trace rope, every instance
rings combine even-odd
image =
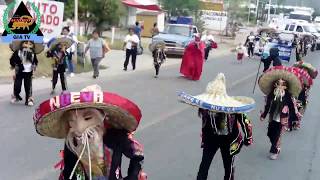
[[[88,153],[89,165],[89,180],[92,180],[92,171],[91,162],[90,149],[89,140],[88,136],[92,136],[93,132],[89,129],[88,129],[82,134],[81,138],[83,146],[84,145],[79,157],[70,175],[69,180],[71,180],[80,161],[85,151],[86,147],[88,147],[87,149]]]

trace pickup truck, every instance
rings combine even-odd
[[[159,34],[153,37],[150,45],[154,43],[161,42],[161,41],[165,43],[166,49],[166,53],[168,54],[179,55],[183,55],[184,51],[186,47],[193,39],[195,34],[199,33],[197,27],[193,25],[179,24],[168,24],[165,28],[165,30]]]

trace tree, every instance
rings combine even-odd
[[[103,30],[106,26],[117,25],[118,25],[120,20],[120,16],[126,14],[126,10],[122,6],[121,2],[118,0],[79,0],[78,11],[79,21],[85,23],[85,33],[87,34],[90,25],[95,24],[98,29]],[[74,1],[67,1],[66,5],[65,6],[65,18],[74,18]]]
[[[167,11],[170,17],[171,16],[186,16],[195,15],[198,10],[199,10],[200,4],[199,0],[160,0],[160,2],[163,7],[163,9]]]

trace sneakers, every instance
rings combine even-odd
[[[278,153],[274,154],[275,153],[271,153],[269,157],[271,161],[272,160],[277,160],[279,155]]]
[[[26,106],[33,106],[34,104],[33,99],[32,98],[28,98],[30,99],[26,102],[25,103]]]
[[[17,96],[11,95],[11,103],[14,103],[12,104],[17,103],[20,101],[22,101],[22,97],[20,95],[16,97]]]
[[[158,78],[158,75],[155,75],[154,78]]]
[[[70,77],[74,77],[76,75],[74,73],[70,73]]]

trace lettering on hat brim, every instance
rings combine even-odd
[[[49,103],[50,105],[50,110],[53,111],[57,109],[63,108],[68,106],[72,104],[79,103],[103,103],[104,99],[104,97],[103,92],[72,92],[68,93],[65,93],[59,96],[58,96],[51,98]]]

